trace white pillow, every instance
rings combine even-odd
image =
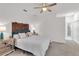
[[[26,34],[24,33],[19,33],[20,39],[25,38],[26,38]]]
[[[32,34],[34,33],[28,32],[26,33],[30,36],[34,35]]]
[[[27,33],[25,33],[27,38],[28,36],[29,38],[29,34]]]
[[[20,38],[18,34],[14,34],[13,37],[15,39],[19,39]]]

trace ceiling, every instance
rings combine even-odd
[[[47,16],[55,14],[55,15],[58,14],[66,13],[79,11],[79,7],[78,9],[79,5],[79,4],[75,3],[74,4],[72,3],[67,4],[69,3],[57,3],[57,6],[55,6],[51,7],[52,11],[51,13],[49,12],[44,13],[40,14],[40,9],[35,9],[33,8],[41,5],[40,3],[1,3],[0,6],[0,25],[2,23],[6,24],[4,23],[9,22],[6,20],[19,19],[26,19],[26,17],[38,16],[42,16],[47,15]],[[22,10],[25,9],[29,11],[25,12]]]

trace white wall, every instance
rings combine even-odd
[[[12,35],[12,26],[11,22],[8,23],[4,25],[6,27],[6,31],[4,33],[4,39],[5,39]]]
[[[75,30],[74,33],[74,41],[76,41],[79,45],[79,22],[78,22],[73,25],[75,25],[74,30]]]
[[[40,26],[39,27],[40,31],[40,35],[42,35],[46,37],[50,37],[48,38],[51,39],[51,41],[61,42],[64,43],[65,41],[64,37],[65,39],[65,21],[64,17],[60,18],[56,18],[55,15],[47,15],[45,16],[39,16],[38,19],[39,21],[40,19],[39,23],[40,21]]]

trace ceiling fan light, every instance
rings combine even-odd
[[[47,8],[43,7],[45,8],[42,8],[43,11],[47,11]]]

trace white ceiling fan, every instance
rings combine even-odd
[[[40,13],[47,11],[52,12],[51,8],[50,10],[49,8],[58,4],[54,3],[50,4],[46,3],[42,3],[40,7],[34,7],[34,9],[41,9]]]

